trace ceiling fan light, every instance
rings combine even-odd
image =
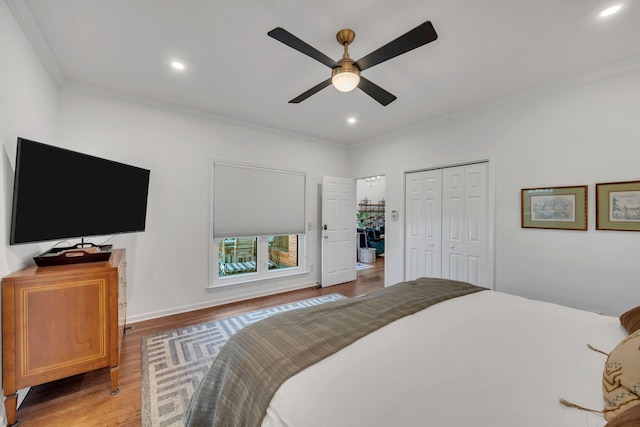
[[[338,71],[333,74],[332,79],[332,83],[334,87],[338,90],[342,92],[347,92],[351,91],[357,87],[360,81],[360,77],[357,73],[350,71]]]

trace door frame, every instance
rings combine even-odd
[[[385,177],[384,199],[387,201],[388,199],[388,191],[389,187],[388,182],[389,176],[389,172],[380,172],[366,175],[359,177],[354,178],[356,185],[356,212],[359,203],[357,191],[357,180],[363,180],[368,177],[375,176],[381,176]],[[385,255],[383,260],[384,266],[384,286],[387,286],[388,280],[387,281],[388,265],[388,246],[387,241],[385,237]],[[389,222],[388,211],[388,203],[386,201],[384,211],[385,215],[385,234],[388,234],[388,228],[387,223]]]

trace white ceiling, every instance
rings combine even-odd
[[[365,140],[416,123],[442,117],[454,112],[580,80],[597,69],[609,73],[640,66],[640,4],[633,0],[618,0],[624,6],[619,13],[607,19],[598,18],[598,13],[617,0],[323,0],[54,0],[7,0],[50,72],[60,84],[74,84],[105,89],[201,111],[217,116],[342,144]],[[331,76],[329,68],[267,36],[267,31],[280,26],[337,61],[343,52],[334,35],[342,28],[352,28],[357,35],[349,50],[356,60],[430,19],[440,37],[436,41],[364,71],[362,75],[399,98],[384,108],[360,90],[342,94],[330,86],[299,104],[288,104],[289,100]],[[187,70],[178,73],[168,65],[176,58],[186,63]],[[359,120],[354,126],[345,121],[351,115]]]

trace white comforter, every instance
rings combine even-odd
[[[484,291],[444,302],[390,324],[287,380],[275,394],[263,422],[262,427],[423,427],[427,426],[478,427],[602,427],[605,423],[603,416],[559,405],[559,397],[598,410],[603,408],[601,378],[606,356],[588,349],[587,344],[609,352],[625,335],[617,318],[526,299],[492,291]]]

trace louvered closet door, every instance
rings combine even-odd
[[[489,278],[488,235],[488,193],[487,162],[443,169],[442,259],[442,277],[451,279],[464,281],[490,288]]]
[[[405,240],[406,244],[405,257],[405,280],[411,280],[421,277],[441,277],[441,227],[442,197],[442,170],[439,169],[406,174],[406,227]]]

